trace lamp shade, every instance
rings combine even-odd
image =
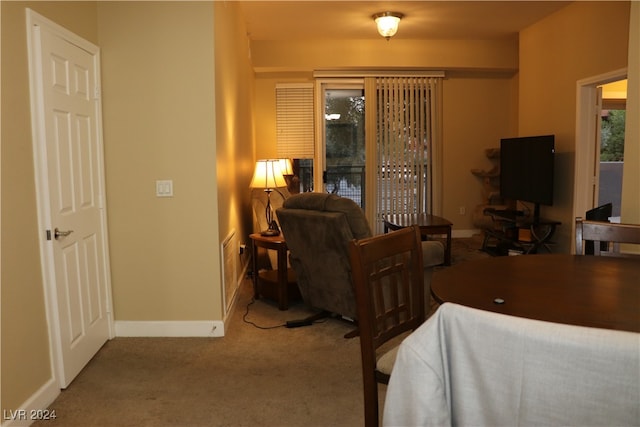
[[[254,173],[250,186],[252,188],[264,188],[266,189],[271,188],[284,187],[287,185],[282,173],[279,159],[274,160],[270,159],[268,160],[257,160]]]
[[[387,39],[395,35],[398,29],[399,22],[403,16],[403,14],[396,12],[384,12],[373,15],[373,19],[375,20],[379,34]]]
[[[280,163],[280,166],[282,174],[286,176],[288,175],[292,175],[294,174],[291,160],[287,158],[280,158],[282,159],[278,159]]]

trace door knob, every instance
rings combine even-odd
[[[61,237],[65,237],[72,233],[73,231],[74,230],[61,231],[56,227],[54,230],[54,237],[56,240],[60,238]]]

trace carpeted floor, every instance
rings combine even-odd
[[[354,426],[362,424],[363,403],[361,394],[359,339],[344,339],[343,335],[352,329],[352,325],[334,318],[310,327],[291,329],[282,328],[260,329],[242,320],[247,304],[251,299],[251,283],[247,281],[243,284],[236,311],[224,338],[115,338],[107,343],[74,381],[50,407],[56,411],[57,420],[35,425],[58,426]],[[281,325],[287,320],[305,317],[310,313],[300,304],[283,313],[272,303],[260,300],[250,306],[247,319],[263,327]]]
[[[247,279],[241,288],[235,310],[224,338],[115,338],[107,343],[66,390],[62,392],[50,408],[56,411],[56,420],[32,424],[38,426],[252,426],[363,426],[363,408],[359,340],[342,338],[354,326],[341,320],[330,319],[312,326],[293,329],[278,327],[288,320],[303,318],[312,313],[302,304],[295,304],[287,311],[279,311],[274,303],[262,299],[251,304],[252,284]],[[481,241],[476,238],[453,240],[453,264],[488,255],[478,251]],[[384,386],[380,386],[380,400],[384,402]]]
[[[491,256],[487,253],[479,249],[482,247],[483,235],[477,234],[469,238],[456,238],[452,239],[452,265],[462,262],[477,259],[490,257]]]

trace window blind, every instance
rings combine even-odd
[[[438,122],[436,113],[435,94],[441,79],[430,77],[376,77],[375,82],[375,94],[377,179],[376,185],[377,215],[413,213],[433,213],[433,190],[434,178],[434,142],[435,128]]]
[[[296,159],[310,159],[314,157],[314,88],[312,83],[304,84],[276,84],[276,117],[277,149],[278,157]]]

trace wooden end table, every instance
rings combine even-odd
[[[434,235],[446,235],[445,257],[444,264],[448,266],[451,265],[451,237],[452,223],[444,218],[424,213],[419,214],[397,214],[385,215],[384,220],[384,232],[386,233],[390,230],[396,230],[414,225],[418,225],[423,236]]]
[[[257,232],[248,236],[252,239],[253,254],[252,258],[253,276],[254,295],[255,299],[259,299],[261,294],[276,300],[280,310],[288,310],[290,299],[300,298],[300,293],[297,285],[295,273],[287,265],[287,257],[288,249],[283,236],[263,236]],[[258,271],[258,247],[277,251],[277,270]]]

